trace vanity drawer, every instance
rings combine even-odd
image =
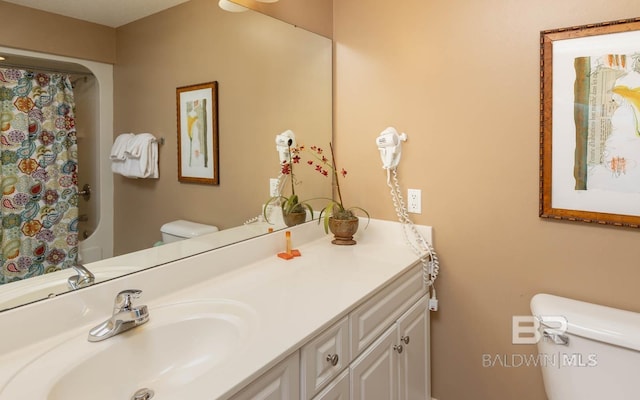
[[[298,396],[300,387],[299,352],[296,352],[250,383],[237,394],[233,396],[230,400],[253,400],[276,399],[294,399]]]
[[[325,330],[302,348],[301,353],[301,390],[302,398],[307,400],[312,398],[318,391],[350,364],[349,337],[349,328],[348,317],[345,317],[331,327]]]
[[[350,400],[350,392],[349,369],[347,369],[341,373],[339,377],[335,379],[317,395],[312,400]]]
[[[351,358],[354,359],[383,332],[394,323],[396,319],[425,293],[422,278],[422,266],[418,263],[409,271],[387,286],[349,314],[351,341]]]

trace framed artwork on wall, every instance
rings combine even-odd
[[[539,216],[545,218],[589,222],[617,226],[640,227],[640,18],[542,31],[540,38],[540,187]]]
[[[176,88],[178,147],[178,181],[183,182],[219,185],[218,128],[217,81]]]

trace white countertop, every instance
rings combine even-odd
[[[354,307],[416,263],[417,257],[406,243],[399,223],[373,220],[366,230],[361,229],[356,237],[358,244],[354,246],[335,246],[314,222],[292,228],[293,247],[301,250],[302,256],[287,261],[277,257],[276,253],[284,250],[284,233],[279,232],[201,254],[43,302],[0,313],[0,327],[19,326],[0,341],[0,389],[4,387],[23,366],[44,351],[76,335],[86,336],[88,329],[110,316],[114,296],[119,290],[135,288],[143,290],[143,296],[137,303],[147,304],[152,319],[155,307],[165,304],[200,299],[221,298],[247,305],[257,315],[255,330],[231,359],[190,384],[181,395],[185,398],[225,399],[295,350],[322,330],[344,316]],[[46,383],[47,377],[34,377],[34,386]],[[430,241],[430,229],[422,227],[422,233]],[[30,395],[30,388],[25,388],[25,398],[37,398]],[[10,400],[0,390],[0,400]]]

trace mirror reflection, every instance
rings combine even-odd
[[[281,168],[274,137],[287,130],[295,131],[298,143],[324,145],[331,140],[331,41],[327,39],[255,12],[232,14],[221,10],[212,1],[192,0],[178,6],[116,29],[117,63],[113,66],[92,62],[2,48],[23,56],[48,59],[50,66],[35,65],[40,68],[81,65],[72,78],[74,88],[85,105],[77,104],[79,164],[91,149],[98,155],[84,158],[92,165],[78,169],[87,173],[77,180],[81,190],[85,183],[92,187],[90,200],[78,199],[80,251],[83,262],[98,282],[266,233],[270,225],[258,219],[263,205],[270,198],[270,179],[278,177]],[[179,184],[177,175],[176,87],[218,81],[219,117],[220,185]],[[121,133],[150,133],[165,140],[158,148],[159,179],[133,179],[111,174],[108,157],[113,139]],[[68,269],[0,286],[0,310],[69,290],[69,278],[79,275],[76,270]],[[218,231],[186,240],[155,246],[162,241],[162,228],[176,221],[189,221],[203,227],[216,227]],[[296,191],[303,198],[330,197],[330,184],[312,172],[299,167],[296,173],[300,186]],[[109,128],[109,107],[104,111],[105,93],[113,92],[112,124]],[[99,231],[105,227],[102,240]]]

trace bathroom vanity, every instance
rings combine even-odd
[[[358,232],[356,246],[335,246],[314,222],[291,228],[293,246],[303,255],[286,261],[276,256],[286,245],[283,231],[234,244],[53,298],[0,313],[3,336],[0,346],[0,400],[30,399],[133,399],[136,392],[162,399],[368,399],[430,399],[429,374],[429,314],[419,259],[405,242],[401,224],[373,219],[366,230]],[[149,322],[103,341],[92,343],[87,340],[89,330],[111,316],[115,294],[125,289],[140,289],[144,293],[135,303],[148,305]],[[431,241],[430,228],[420,227],[424,236]]]

